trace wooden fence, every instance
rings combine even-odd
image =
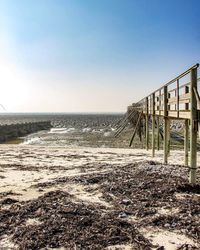
[[[184,129],[184,141],[185,163],[187,167],[189,162],[190,169],[189,182],[194,184],[196,181],[197,159],[197,138],[198,128],[200,120],[200,98],[199,98],[197,82],[198,82],[197,71],[199,64],[196,64],[149,95],[138,102],[138,103],[131,106],[133,110],[136,110],[144,115],[145,115],[145,119],[146,127],[145,125],[146,143],[146,149],[148,150],[150,147],[149,133],[150,129],[149,123],[149,119],[151,119],[152,138],[152,156],[155,157],[155,151],[156,147],[155,142],[155,137],[158,137],[158,144],[159,142],[159,127],[160,117],[163,121],[163,133],[164,141],[163,145],[164,153],[164,163],[167,163],[170,149],[170,121],[173,119],[179,119],[183,120],[185,124]],[[156,146],[159,148],[159,145]]]

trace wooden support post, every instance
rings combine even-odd
[[[139,115],[135,128],[131,139],[129,145],[130,148],[132,144],[137,131],[138,127],[139,126],[142,115],[142,111]]]
[[[184,144],[185,160],[185,166],[188,166],[188,159],[189,143],[189,120],[187,119],[185,120],[184,135]]]
[[[148,96],[146,99],[146,113],[145,117],[146,127],[145,125],[146,129],[146,150],[149,150],[149,109]]]
[[[177,79],[177,83],[176,94],[176,100],[177,98],[176,106],[177,114],[177,118],[179,118],[179,79]]]
[[[155,93],[153,93],[152,96],[152,157],[156,156],[155,155]]]
[[[160,148],[160,125],[159,116],[157,116],[157,150],[161,149]]]
[[[170,155],[170,144],[171,146],[170,137],[170,127],[171,121],[168,117],[167,120],[167,127],[166,128],[167,132],[166,130],[167,134],[167,157],[171,156]]]
[[[189,181],[192,185],[193,184],[196,182],[196,178],[197,158],[197,124],[198,126],[197,117],[197,101],[195,96],[194,89],[197,89],[197,68],[195,68],[191,70],[191,74],[190,93],[190,117],[190,170]]]
[[[171,110],[171,105],[169,104],[168,103],[167,108],[168,111]],[[171,98],[171,94],[169,93],[168,92],[167,98],[170,99]]]
[[[162,99],[161,94],[161,88],[159,91],[159,115],[161,115],[161,114],[162,106],[161,108],[162,102],[162,101],[161,97]]]
[[[168,140],[169,136],[169,120],[166,116],[164,119],[164,163],[167,164],[168,162],[169,144],[169,138]]]
[[[170,151],[171,143],[170,130],[171,121],[168,117],[168,125],[167,123],[168,128],[167,126],[168,134],[167,133],[168,139],[167,137],[168,140],[168,158],[170,155]]]
[[[168,102],[167,98],[168,100],[168,95],[167,86],[164,86],[164,163],[167,164],[168,162],[169,146],[169,120],[167,116],[168,114]]]

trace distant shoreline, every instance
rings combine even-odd
[[[126,112],[0,112],[0,115],[122,115]]]

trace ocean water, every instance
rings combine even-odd
[[[0,114],[0,124],[7,124],[27,122],[40,121],[50,121],[53,127],[49,130],[41,131],[27,136],[23,138],[22,143],[26,145],[39,145],[56,146],[77,147],[116,147],[120,146],[116,142],[114,135],[117,127],[116,125],[118,121],[122,118],[123,114]]]

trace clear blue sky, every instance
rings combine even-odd
[[[186,69],[195,63],[200,62],[200,0],[100,0],[0,0],[0,79],[1,85],[0,102],[11,112],[88,112],[118,112],[125,111],[127,106],[131,103],[138,100],[150,92]]]

